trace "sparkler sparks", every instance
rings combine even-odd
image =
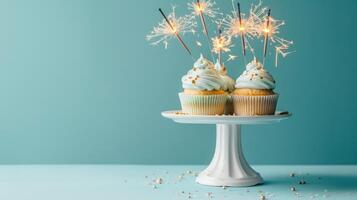
[[[221,13],[218,12],[218,8],[215,8],[215,2],[211,0],[196,0],[196,2],[194,2],[188,3],[188,9],[192,11],[192,15],[195,16],[199,16],[203,28],[203,32],[206,36],[209,48],[211,53],[212,59],[214,59],[214,57],[212,53],[212,48],[210,43],[210,39],[208,31],[206,22],[205,15],[212,19],[221,14]]]
[[[218,8],[215,7],[215,2],[211,0],[200,0],[202,1],[188,3],[188,8],[191,12],[192,10],[192,14],[198,16],[202,14],[206,15],[211,18],[215,18],[216,16],[221,15]]]
[[[184,35],[184,34],[189,33],[195,34],[195,28],[197,27],[197,23],[194,19],[195,17],[190,15],[186,15],[181,17],[176,17],[175,11],[175,7],[172,7],[172,13],[170,13],[167,17],[167,22],[165,18],[162,21],[158,26],[154,27],[153,31],[149,32],[151,33],[146,36],[147,41],[152,41],[151,44],[153,45],[157,45],[161,43],[164,44],[165,50],[168,46],[169,39],[176,38],[181,34]]]
[[[286,57],[289,54],[293,52],[289,51],[288,51],[290,47],[293,43],[293,41],[291,41],[284,39],[279,36],[280,31],[278,30],[286,23],[282,20],[277,20],[270,16],[267,17],[267,18],[258,25],[257,31],[258,37],[260,37],[264,36],[265,40],[264,45],[264,56],[265,58],[268,39],[275,48],[275,65],[277,68],[279,53],[282,57]]]
[[[249,41],[254,39],[258,36],[257,31],[257,24],[261,24],[261,17],[264,13],[264,9],[260,1],[259,4],[255,5],[252,4],[247,18],[245,14],[240,12],[240,6],[238,2],[238,10],[233,9],[231,14],[226,15],[226,17],[222,19],[222,25],[224,28],[224,33],[230,37],[235,37],[233,38],[241,37],[242,43],[243,57],[246,53],[246,48],[248,47],[254,56],[254,49]],[[234,9],[234,1],[232,0],[232,4]]]
[[[159,9],[165,19],[145,37],[153,45],[163,44],[166,50],[171,39],[176,38],[191,56],[191,51],[183,41],[181,35],[188,33],[196,34],[197,23],[202,23],[203,32],[207,39],[209,50],[214,60],[214,53],[218,54],[218,59],[221,63],[221,53],[231,51],[232,43],[233,38],[241,37],[243,58],[245,63],[246,55],[246,50],[249,49],[253,57],[256,58],[255,52],[253,46],[253,40],[259,39],[260,41],[263,37],[264,42],[263,51],[263,64],[265,61],[268,47],[271,46],[275,48],[275,66],[277,66],[279,56],[285,57],[292,52],[289,50],[293,42],[280,37],[280,28],[285,24],[283,20],[278,20],[270,16],[270,9],[264,6],[260,0],[258,4],[251,4],[249,11],[245,14],[241,12],[239,3],[235,5],[235,0],[232,0],[233,10],[230,14],[223,16],[216,7],[214,0],[190,0],[194,2],[188,3],[188,8],[192,13],[181,17],[176,17],[175,11],[175,7],[172,7],[172,12],[167,16]],[[219,25],[219,29],[223,28],[223,33],[211,39],[208,31],[206,22],[211,22]],[[235,60],[237,56],[229,53],[227,61]],[[193,44],[198,47],[202,47],[201,41],[195,40]],[[196,17],[198,17],[200,22],[196,22]],[[210,21],[206,21],[207,17]]]
[[[229,52],[231,47],[232,47],[231,37],[225,36],[220,34],[216,37],[212,38],[213,47],[212,51],[217,54],[218,54],[218,59],[221,64],[221,53],[224,52]]]
[[[220,52],[229,52],[231,47],[232,47],[231,38],[226,36],[218,36],[213,38],[212,37],[213,48],[213,52],[217,54]]]
[[[285,24],[284,21],[275,19],[270,16],[267,17],[268,8],[263,6],[261,1],[257,4],[251,4],[248,17],[243,13],[241,13],[241,19],[239,19],[239,8],[238,11],[234,9],[230,15],[228,15],[222,20],[222,24],[224,28],[224,34],[234,38],[238,37],[245,36],[245,41],[246,47],[243,43],[241,46],[245,48],[248,47],[255,58],[254,49],[251,44],[251,41],[257,38],[263,37],[266,38],[266,42],[264,44],[263,55],[265,58],[268,43],[269,44],[275,47],[275,64],[277,67],[279,54],[284,57],[293,52],[288,51],[293,42],[282,38],[279,35],[279,29]]]
[[[235,55],[229,54],[228,57],[227,61],[232,61],[236,59],[238,57]]]
[[[254,22],[254,18],[250,16],[246,19],[244,19],[245,14],[241,13],[242,19],[240,20],[236,11],[232,11],[232,15],[227,15],[222,21],[222,26],[223,24],[225,34],[230,36],[233,37],[238,37],[242,35],[243,34],[252,37],[256,36],[256,27]]]

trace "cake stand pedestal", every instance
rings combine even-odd
[[[241,125],[246,124],[269,124],[279,122],[284,119],[290,118],[291,114],[278,112],[274,115],[244,117],[246,116],[232,116],[224,115],[220,116],[198,115],[191,115],[183,114],[179,111],[166,111],[161,114],[167,118],[179,123],[198,124],[216,124],[216,146],[214,155],[212,160],[208,167],[200,173],[196,179],[197,182],[204,185],[215,186],[251,186],[263,183],[263,179],[261,178],[260,174],[250,167],[243,154],[241,140]]]

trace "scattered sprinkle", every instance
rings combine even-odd
[[[290,177],[295,177],[295,173],[290,173]]]
[[[161,178],[157,178],[155,181],[156,184],[162,184],[163,183],[163,179]]]
[[[296,191],[296,189],[293,185],[293,187],[291,187],[291,191]]]
[[[305,180],[301,180],[300,179],[299,184],[304,185],[302,184],[306,184],[306,181]]]
[[[266,198],[264,194],[260,194],[260,198],[258,199],[262,200],[266,200]]]

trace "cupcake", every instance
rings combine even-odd
[[[227,94],[227,99],[225,107],[225,114],[230,115],[234,113],[233,104],[233,100],[230,94],[234,91],[235,87],[235,82],[232,78],[227,75],[227,71],[224,65],[222,64],[217,60],[216,65],[215,63],[215,68],[219,73],[222,79],[223,83],[223,89],[228,95]]]
[[[195,62],[193,68],[189,70],[187,74],[182,77],[182,86],[184,90],[183,92],[179,93],[179,96],[183,112],[188,114],[197,115],[217,115],[224,114],[225,107],[227,95],[224,89],[224,82],[217,70],[214,68],[214,64],[205,58],[201,55],[199,59]]]
[[[238,115],[250,116],[257,115],[274,115],[278,99],[278,94],[274,93],[273,89],[275,88],[275,81],[271,75],[264,68],[262,64],[255,59],[246,66],[246,70],[240,75],[236,81],[235,88],[236,88],[232,95],[233,99],[234,109],[235,114]]]

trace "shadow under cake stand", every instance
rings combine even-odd
[[[270,124],[279,122],[290,117],[291,114],[284,112],[276,112],[275,115],[253,116],[216,115],[192,115],[184,114],[180,111],[176,110],[174,111],[168,111],[162,112],[163,116],[172,120],[178,123],[197,124],[216,124],[216,143],[215,152],[212,160],[208,167],[200,173],[196,179],[197,182],[204,185],[215,186],[251,186],[263,183],[263,180],[258,172],[255,171],[247,162],[243,154],[241,140],[241,125],[250,124]]]

